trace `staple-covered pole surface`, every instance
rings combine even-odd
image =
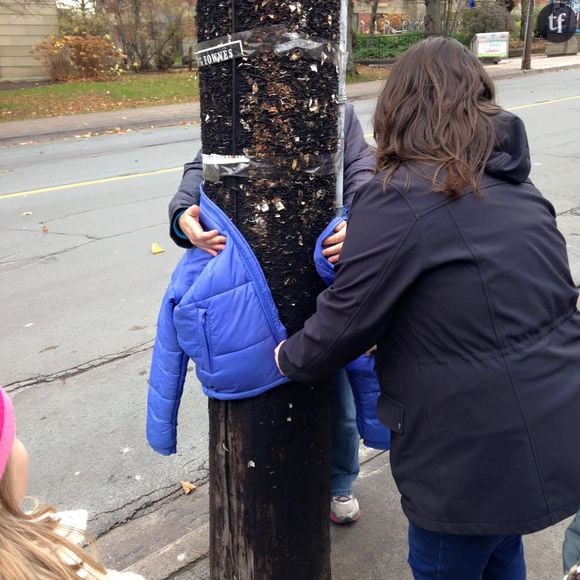
[[[316,238],[333,216],[337,176],[331,171],[305,171],[334,158],[337,149],[338,81],[336,62],[328,55],[339,42],[340,0],[198,0],[197,11],[198,42],[203,43],[251,30],[253,49],[242,57],[200,66],[200,86],[203,153],[223,156],[244,155],[256,161],[243,176],[225,177],[205,184],[205,192],[224,210],[244,235],[261,263],[283,322],[290,334],[301,328],[305,319],[314,312],[316,296],[323,288],[313,266],[312,254]],[[329,501],[330,477],[330,388],[327,380],[316,384],[286,384],[256,398],[233,402],[210,401],[210,551],[212,579],[317,580],[330,579]],[[329,43],[317,56],[299,43],[274,51],[275,35],[282,31],[299,34],[299,39],[317,38]],[[271,26],[281,26],[273,36]]]

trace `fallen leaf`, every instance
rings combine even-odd
[[[48,226],[44,225],[42,228],[42,232],[44,233],[48,233],[49,229]]]
[[[165,252],[165,249],[160,246],[157,242],[154,242],[152,245],[151,251],[153,255],[159,254]]]
[[[180,481],[181,486],[184,493],[184,494],[188,495],[189,494],[196,489],[197,489],[197,486],[189,482],[185,481]]]

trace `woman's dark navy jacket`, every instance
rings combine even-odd
[[[348,232],[333,286],[319,296],[316,313],[282,347],[279,360],[282,370],[291,380],[310,381],[344,365],[374,345],[382,391],[378,416],[391,430],[391,464],[406,516],[416,525],[437,532],[478,535],[531,533],[551,525],[576,512],[580,503],[580,317],[576,305],[579,294],[571,278],[564,239],[557,229],[554,209],[528,179],[530,164],[527,140],[522,121],[504,111],[496,116],[498,142],[487,166],[482,197],[470,192],[453,199],[432,191],[431,180],[402,168],[385,191],[382,173],[360,189],[351,208]]]

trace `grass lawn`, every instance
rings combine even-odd
[[[162,74],[128,74],[111,81],[103,82],[25,83],[14,87],[9,83],[0,84],[0,122],[5,121],[40,118],[53,116],[95,112],[191,102],[199,99],[198,81],[195,72],[176,71]],[[359,75],[347,82],[360,82],[385,78],[389,70],[358,66]]]
[[[29,119],[71,114],[95,112],[198,101],[198,82],[194,73],[180,71],[162,74],[128,74],[112,81],[94,82],[40,83],[36,86],[29,86],[18,88],[10,88],[7,82],[0,89],[0,121]]]
[[[353,83],[381,80],[386,79],[390,71],[391,67],[390,66],[374,67],[358,64],[357,67],[357,75],[347,77],[347,84]]]

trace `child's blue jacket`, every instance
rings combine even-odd
[[[263,272],[253,252],[239,231],[221,210],[202,192],[200,205],[205,228],[221,231],[229,239],[224,249],[214,258],[205,252],[195,249],[187,250],[176,267],[161,305],[150,373],[147,412],[147,438],[152,448],[161,454],[168,455],[176,452],[177,415],[189,359],[195,362],[196,372],[205,394],[214,399],[231,400],[256,396],[288,380],[276,368],[273,352],[278,343],[287,338],[286,331],[280,320]]]
[[[161,305],[150,373],[147,412],[147,439],[154,450],[166,456],[176,452],[177,416],[189,359],[194,361],[197,376],[207,397],[225,400],[243,399],[258,395],[288,380],[276,368],[273,352],[277,344],[287,338],[262,269],[245,239],[228,217],[202,192],[200,203],[205,228],[219,230],[229,240],[224,249],[215,257],[196,249],[187,250],[175,269]],[[388,449],[389,431],[378,422],[376,404],[380,391],[374,368],[374,358],[363,356],[346,367],[355,397],[359,431],[367,445],[381,449]],[[322,255],[322,242],[332,231],[338,221],[337,217],[321,235],[315,249],[315,262],[318,272],[327,282],[329,273],[333,278],[333,267]]]

